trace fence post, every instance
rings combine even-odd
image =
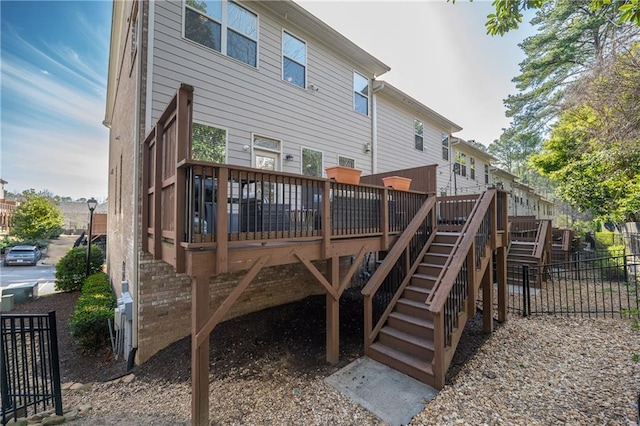
[[[529,290],[528,281],[529,281],[528,276],[529,272],[528,269],[528,265],[522,265],[522,276],[523,308],[523,317],[528,317],[528,307],[529,307],[528,303],[529,293],[528,295]]]
[[[0,326],[0,367],[2,370],[0,375],[1,377],[0,388],[1,400],[3,409],[2,412],[2,417],[1,420],[3,425],[5,421],[5,409],[9,409],[12,405],[8,394],[9,392],[7,377],[8,373],[8,369],[6,365],[5,353],[4,342],[4,321],[1,321]]]
[[[56,315],[54,310],[48,313],[49,327],[49,337],[51,356],[52,382],[54,405],[56,414],[62,417],[63,413],[62,396],[60,379],[59,362],[59,357],[57,339],[57,334]]]
[[[624,277],[624,282],[627,283],[628,283],[628,279],[627,262],[626,245],[623,249],[623,257]]]

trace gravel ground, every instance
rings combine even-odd
[[[628,320],[535,317],[530,319],[512,318],[485,341],[475,354],[466,353],[467,363],[454,361],[456,374],[449,376],[447,385],[439,394],[411,423],[415,425],[483,424],[500,425],[635,425],[637,420],[636,396],[640,386],[640,364],[632,360],[632,354],[640,354],[640,336]],[[316,372],[302,374],[289,366],[297,357],[293,354],[276,360],[264,359],[226,375],[210,376],[210,417],[213,424],[341,424],[347,425],[382,424],[377,419],[326,384],[323,380],[332,370],[320,365]],[[93,408],[87,415],[75,420],[74,424],[130,424],[153,425],[188,424],[190,412],[190,389],[188,381],[168,381],[149,376],[138,376],[134,382],[113,384],[97,383],[87,389],[75,391],[67,390],[63,395],[65,404],[91,404]],[[189,362],[185,358],[174,360],[180,363]]]

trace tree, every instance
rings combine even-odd
[[[600,65],[630,46],[633,40],[637,40],[640,28],[629,24],[617,26],[615,19],[617,12],[613,4],[594,10],[583,2],[567,0],[546,1],[531,23],[538,26],[537,34],[524,40],[520,45],[527,57],[520,64],[520,74],[512,80],[520,92],[510,96],[504,101],[508,117],[513,117],[513,125],[516,132],[527,132],[542,135],[548,133],[548,125],[556,120],[565,99],[565,91],[571,84],[589,74],[593,68]]]
[[[22,196],[24,199],[17,208],[12,218],[12,222],[10,231],[12,235],[22,239],[45,239],[59,236],[62,229],[63,218],[59,208],[52,199],[37,193],[32,189],[23,191]]]
[[[510,30],[517,29],[523,18],[523,11],[530,9],[538,9],[551,2],[551,0],[494,0],[492,3],[495,9],[495,13],[489,14],[485,26],[487,29],[487,34],[494,35],[503,35]],[[615,13],[615,24],[621,24],[630,22],[640,26],[640,0],[592,0],[588,3],[580,1],[576,1],[573,3],[580,3],[588,7],[595,12],[611,7]]]
[[[637,220],[640,216],[640,44],[636,44],[631,50],[592,70],[590,75],[575,83],[567,92],[567,101],[557,124],[553,127],[550,138],[544,143],[542,152],[531,159],[540,172],[556,181],[558,185],[558,193],[562,198],[583,211],[590,210],[601,220]]]

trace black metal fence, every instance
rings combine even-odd
[[[53,405],[58,416],[63,414],[60,380],[55,311],[47,314],[0,314],[0,388],[2,407],[2,425],[6,424],[11,418],[15,419],[46,410]]]
[[[534,265],[508,266],[508,308],[510,312],[523,316],[534,315],[547,315],[576,316],[590,318],[640,318],[640,264],[638,255],[626,255],[610,257],[587,257],[581,255],[575,257],[575,261],[539,266]],[[534,285],[536,276],[541,276],[540,285]]]

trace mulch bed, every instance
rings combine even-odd
[[[325,325],[325,296],[312,296],[301,301],[267,309],[230,320],[218,325],[213,332],[210,341],[210,357],[211,373],[214,378],[240,378],[253,368],[266,362],[296,374],[326,376],[363,355],[363,304],[359,288],[353,288],[346,291],[340,301],[340,362],[336,367],[326,363]],[[104,382],[123,375],[127,372],[125,359],[112,357],[108,348],[98,353],[86,353],[74,342],[69,325],[69,320],[80,292],[52,294],[17,306],[14,313],[46,313],[55,309],[57,319],[61,377],[62,382]],[[134,368],[133,372],[140,378],[158,379],[171,383],[190,381],[190,337],[186,337],[162,350],[141,365]],[[446,378],[447,382],[451,383],[466,361],[488,337],[482,331],[482,318],[480,313],[468,322]]]

